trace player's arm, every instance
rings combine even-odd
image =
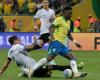
[[[50,37],[51,42],[53,39],[54,41],[54,37],[53,34],[55,30],[55,26],[56,25],[52,24],[49,29]]]
[[[35,18],[34,16],[34,26],[37,26],[38,28],[38,24],[39,18]]]
[[[36,36],[32,37],[34,38],[34,42],[31,44],[24,47],[25,50],[29,52],[30,51],[34,50],[35,46],[36,48],[37,41],[37,37]],[[37,47],[38,47],[38,46],[37,45]]]
[[[49,20],[51,23],[56,19],[55,12],[53,10],[52,15]]]
[[[8,58],[0,72],[0,74],[1,76],[8,67],[11,62],[11,58]]]
[[[79,44],[73,37],[70,32],[70,30],[67,35],[68,38],[73,42],[74,42],[77,47],[80,48],[83,46]]]
[[[33,21],[34,25],[34,29],[38,29],[40,26],[40,22],[41,12],[39,11],[37,11],[36,15],[34,17]]]
[[[59,18],[56,18],[52,23],[49,29],[50,36],[50,40],[54,40],[55,39],[53,34],[55,31],[55,30],[60,24],[59,25],[60,21]]]

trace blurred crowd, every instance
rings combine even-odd
[[[36,8],[36,3],[32,0],[0,0],[0,15],[15,15],[28,14],[33,14],[35,12]]]
[[[84,30],[81,24],[82,19],[79,15],[73,22],[73,28],[74,26],[73,30],[74,28],[73,32],[89,32],[93,32],[100,33],[100,19],[98,19],[94,18],[90,13],[88,16],[87,22],[88,20],[88,23],[87,30],[84,31]],[[21,19],[19,20],[14,17],[11,18],[9,22],[6,22],[4,18],[5,17],[0,16],[0,32],[21,32],[24,26],[23,26],[25,23],[24,18],[22,21]],[[34,29],[33,31],[35,31]]]
[[[94,18],[90,13],[88,16],[88,21],[87,19],[88,23],[87,30],[85,32],[93,32],[99,33],[100,31],[100,19],[98,19]],[[82,29],[81,22],[82,20],[80,16],[78,16],[74,22],[74,32],[84,32],[83,30]]]
[[[21,14],[25,15],[23,14],[27,15],[31,15],[35,14],[36,11],[42,7],[42,2],[41,4],[42,0],[0,0],[0,15],[23,15]],[[50,8],[53,8],[55,10],[63,6],[63,5],[67,5],[65,4],[69,2],[73,0],[49,0],[50,4]]]
[[[12,21],[9,21],[9,24],[7,24],[2,16],[0,16],[0,32],[20,32],[20,31],[22,27],[22,25],[23,23],[21,19],[18,23],[18,26],[16,26],[16,19],[14,17],[10,20]]]
[[[35,14],[37,10],[42,8],[42,0],[0,0],[0,15],[34,15]],[[50,6],[49,4],[50,8],[52,8],[56,11],[57,11],[64,6],[68,5],[69,6],[73,5],[80,2],[81,1],[83,0],[49,0]]]
[[[14,18],[10,21],[9,22],[9,30],[8,27],[7,28],[6,23],[3,18],[4,17],[1,17],[6,15],[6,16],[10,15],[8,16],[15,15],[22,15],[20,16],[25,15],[31,15],[33,16],[37,11],[38,10],[42,8],[42,0],[0,0],[0,32],[19,32],[23,26],[22,27],[23,21],[19,21],[18,24],[17,29],[15,25],[16,23],[16,19]],[[65,5],[66,7],[66,5],[70,7],[74,5],[75,4],[79,3],[79,2],[83,0],[49,0],[50,5],[49,3],[50,8],[54,9],[56,13],[57,11],[59,14],[59,9],[62,9]],[[85,32],[100,32],[100,20],[95,19],[90,13],[88,16],[88,30],[86,31]],[[73,31],[76,32],[84,32],[83,29],[82,30],[81,22],[82,20],[80,16],[79,15],[76,19],[76,20],[73,21],[74,29]]]

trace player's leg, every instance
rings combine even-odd
[[[30,69],[28,73],[28,76],[30,79],[35,70],[39,69],[38,68],[51,61],[56,57],[52,55],[48,55],[48,57],[47,58],[43,58],[36,63],[36,65],[35,65]]]
[[[56,45],[57,47],[56,42],[52,42],[49,44],[49,48],[48,51],[49,49],[48,53],[48,57],[47,58],[43,58],[36,63],[36,64],[32,69],[32,71],[29,71],[29,77],[31,77],[32,73],[41,66],[48,62],[52,61],[59,52],[61,50],[57,50],[58,46],[57,48]],[[55,46],[55,48],[51,47],[54,46]],[[54,49],[55,49],[55,50],[54,51]]]
[[[33,76],[36,77],[50,77],[51,76],[51,72],[48,70],[48,66],[44,66],[46,65],[39,67],[38,69],[34,71]],[[41,73],[42,73],[42,74],[41,75]]]
[[[42,48],[45,43],[49,42],[49,38],[50,34],[49,33],[45,33],[41,35],[40,34],[39,40],[38,38],[37,43],[34,44],[34,48],[32,49],[36,50],[34,49],[38,49]]]
[[[74,56],[69,48],[64,48],[66,49],[63,49],[62,53],[60,55],[70,60],[70,65],[72,70],[74,74],[74,77],[83,77],[87,75],[87,73],[82,73],[78,71],[78,69],[76,61],[76,57]]]
[[[51,71],[55,70],[64,71],[66,69],[71,69],[71,67],[70,66],[62,65],[48,65],[48,70]]]
[[[55,70],[64,71],[66,69],[71,69],[71,66],[69,65],[48,65],[48,70],[50,71]],[[82,64],[79,64],[78,69],[82,69],[82,67],[80,65]]]
[[[55,57],[56,56],[50,55],[46,58],[43,58],[39,60],[36,64],[37,65],[34,65],[32,69],[33,71],[33,72],[37,69],[42,66],[48,62],[52,61]]]

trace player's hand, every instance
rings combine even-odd
[[[78,48],[82,48],[82,45],[78,43],[75,43],[75,44]]]
[[[51,37],[50,35],[49,40],[51,41],[55,40],[54,36]]]

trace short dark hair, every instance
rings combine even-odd
[[[72,10],[72,8],[70,7],[64,7],[63,10],[63,14],[64,12],[64,11],[68,10]]]
[[[15,44],[14,43],[14,40],[17,40],[18,38],[18,37],[14,35],[14,36],[9,37],[9,40],[8,40],[11,45]]]

